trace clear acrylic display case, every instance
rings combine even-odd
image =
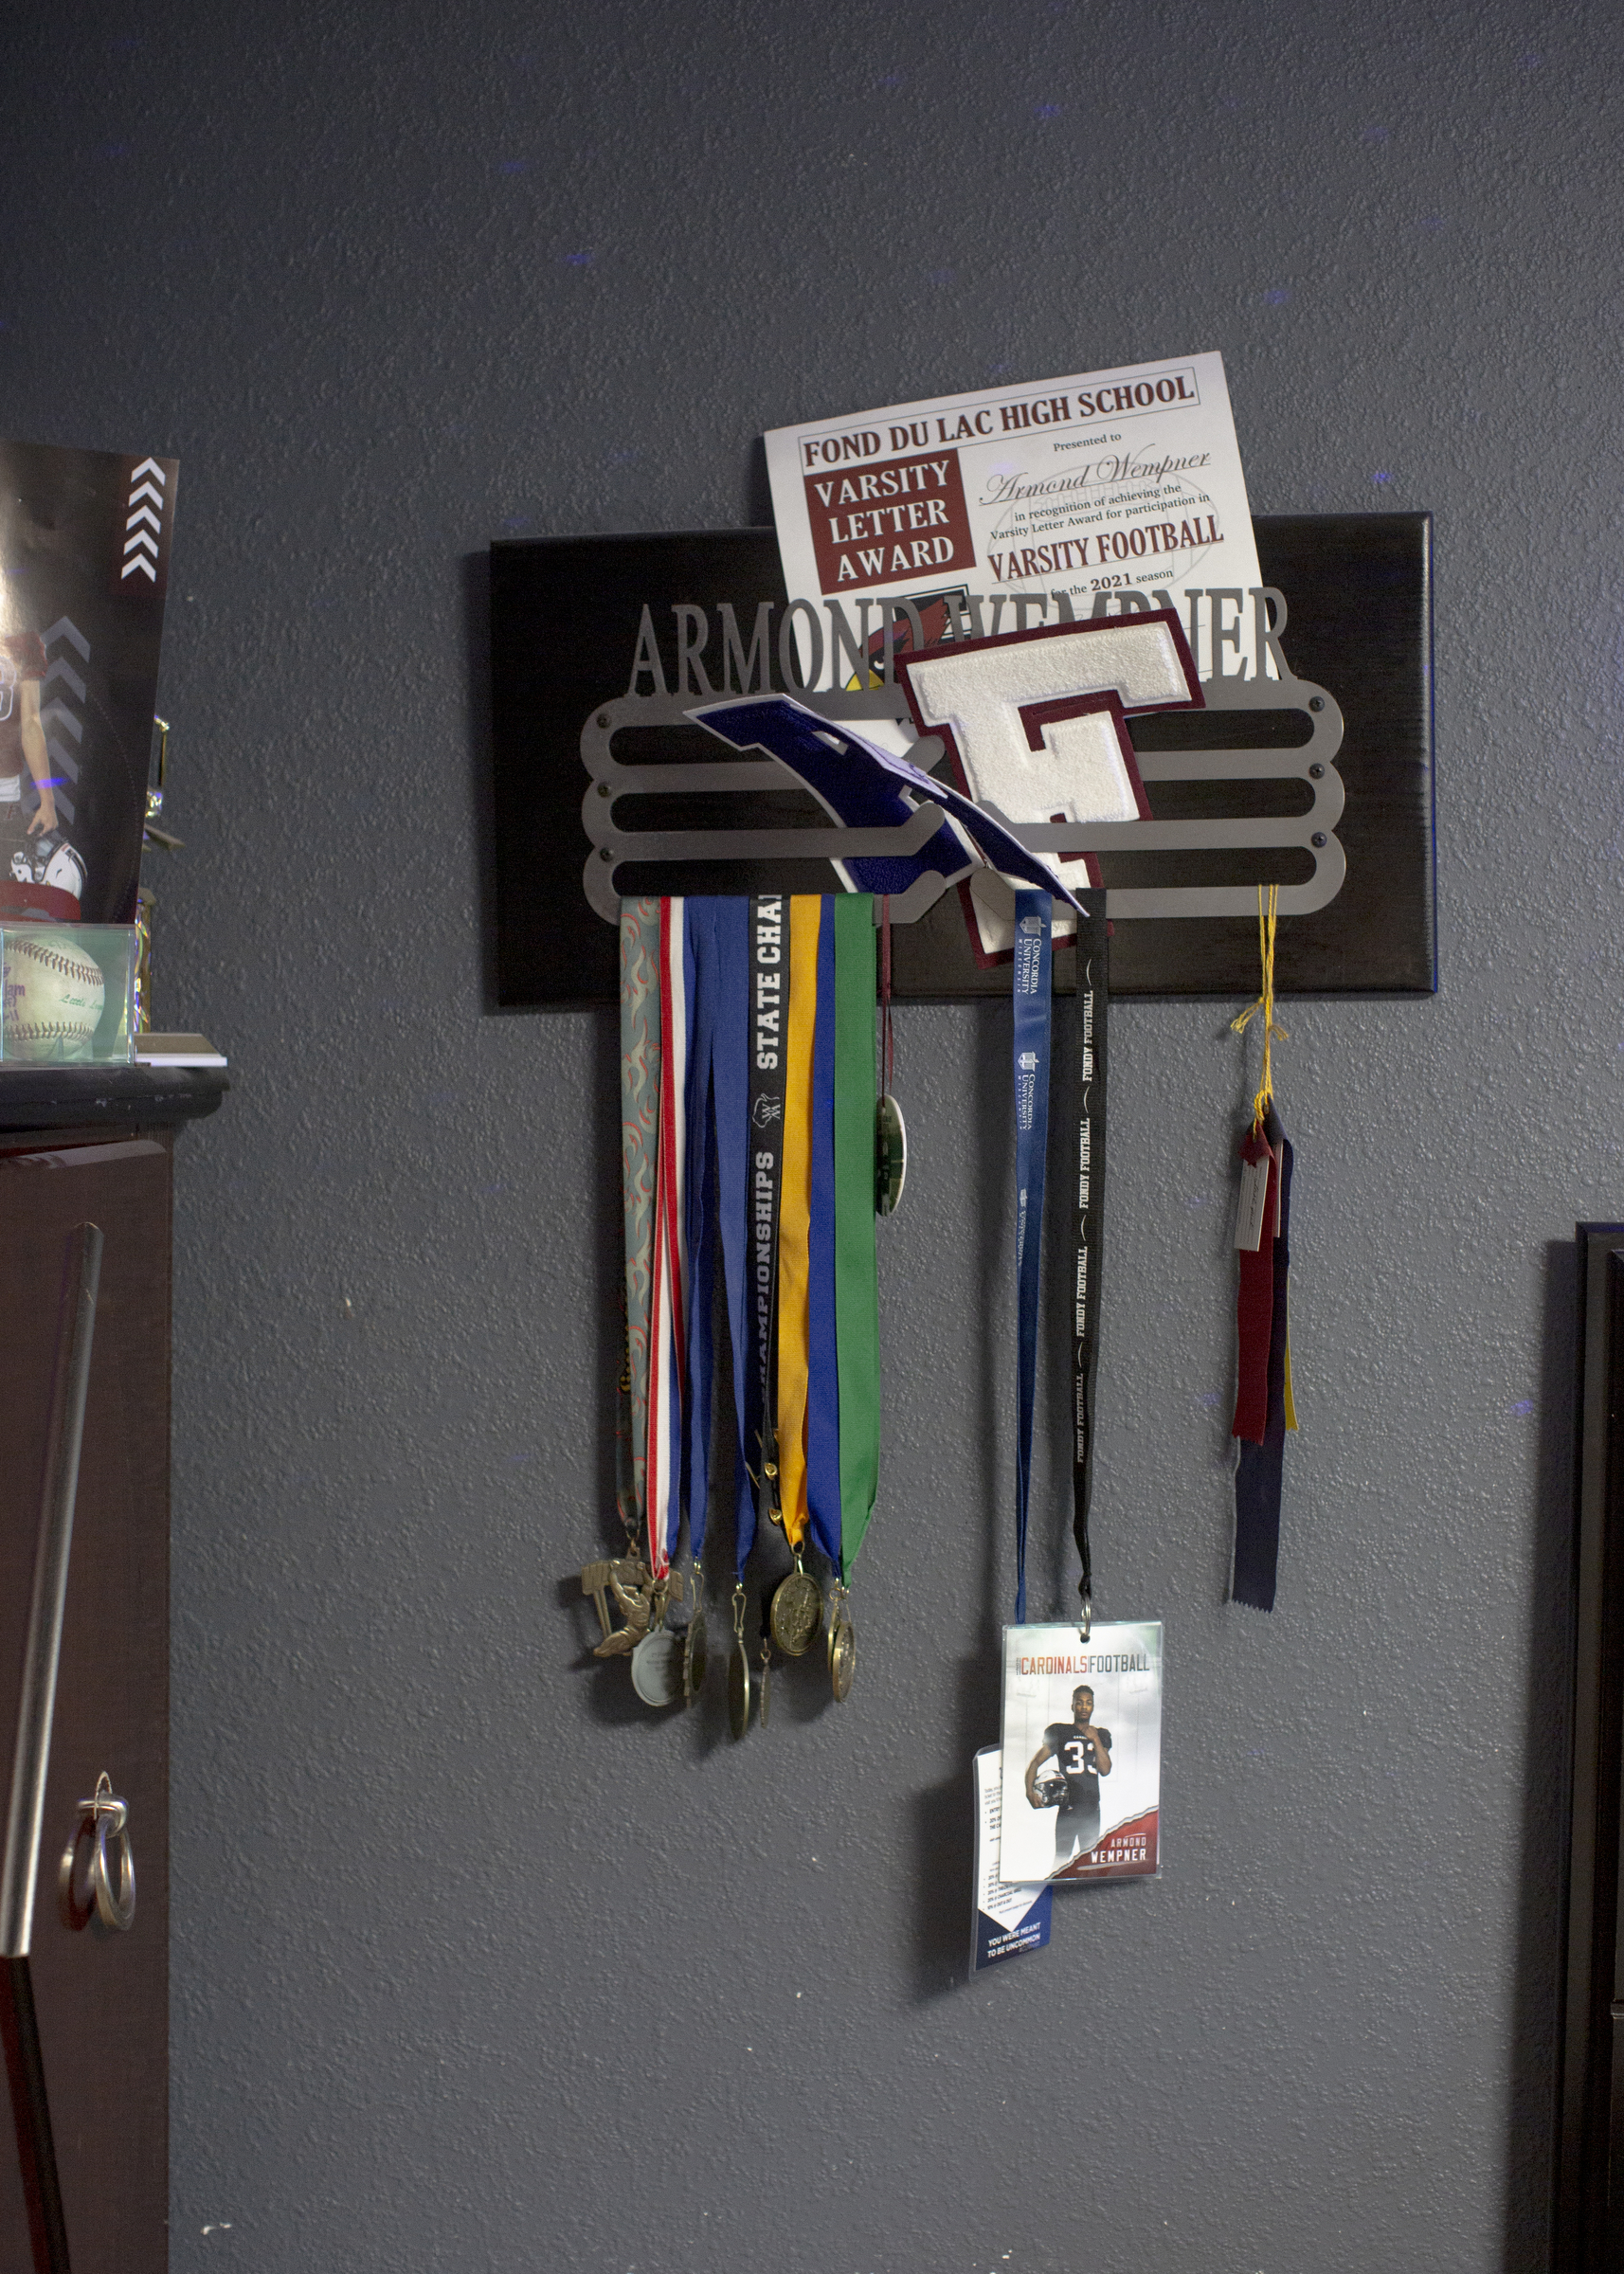
[[[135,927],[44,923],[0,923],[0,1070],[21,1066],[129,1064],[135,1056],[135,984],[139,941]]]

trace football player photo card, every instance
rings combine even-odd
[[[1163,1628],[1160,1622],[1095,1623],[1086,1643],[1076,1623],[1005,1628],[1001,1759],[1001,1878],[1010,1886],[1154,1875],[1158,1872]]]
[[[135,918],[178,466],[173,459],[0,442],[0,919],[127,925]]]

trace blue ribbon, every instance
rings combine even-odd
[[[690,1024],[685,1107],[687,1129],[685,1219],[689,1262],[687,1333],[689,1375],[682,1502],[689,1519],[689,1552],[696,1561],[703,1552],[712,1469],[711,1415],[714,1364],[712,1308],[715,1251],[720,1236],[731,1339],[736,1353],[745,1351],[746,1104],[748,1086],[748,899],[689,896],[684,907],[684,961]],[[753,1532],[753,1502],[743,1456],[745,1364],[735,1359],[733,1379],[737,1442],[734,1453],[737,1521],[749,1509]],[[677,1511],[674,1507],[668,1548],[676,1560]]]
[[[1040,1256],[1046,1164],[1052,1012],[1052,898],[1047,893],[1020,890],[1016,893],[1014,967],[1014,1048],[1017,1214],[1018,1383],[1017,1480],[1017,1581],[1015,1624],[1024,1624],[1026,1615],[1025,1572],[1040,1290]]]
[[[683,964],[687,1026],[685,1097],[684,1235],[688,1263],[688,1306],[685,1326],[688,1377],[678,1493],[673,1495],[668,1525],[667,1554],[676,1562],[681,1514],[687,1511],[691,1556],[701,1553],[707,1514],[710,1458],[710,1422],[713,1366],[710,1292],[713,1273],[715,1218],[710,1203],[712,1113],[711,1080],[714,1015],[713,934],[708,904],[690,898],[683,899]]]
[[[741,1563],[754,1541],[755,1505],[746,1454],[747,1394],[753,1360],[748,1300],[749,948],[749,899],[742,895],[713,900],[717,1008],[713,1033],[713,1084],[720,1233],[731,1345],[736,1437],[733,1456],[736,1537],[744,1543]]]
[[[836,1293],[834,1145],[836,996],[835,928],[832,899],[824,897],[820,929],[813,1062],[808,1317],[807,1483],[810,1528],[815,1545],[839,1570],[841,1557],[841,1502]]]

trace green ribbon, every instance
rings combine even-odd
[[[836,1006],[834,1090],[835,1300],[838,1354],[842,1581],[848,1582],[874,1509],[877,1490],[880,1409],[875,1186],[876,1088],[875,1051],[876,956],[872,894],[840,894],[832,898],[835,932]]]

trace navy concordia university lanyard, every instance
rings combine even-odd
[[[1017,1209],[1018,1384],[1017,1444],[1017,1577],[1015,1624],[1026,1623],[1025,1570],[1040,1291],[1040,1251],[1046,1168],[1052,1020],[1052,898],[1047,893],[1020,890],[1016,893],[1014,967],[1014,1074]]]
[[[1074,1227],[1072,1300],[1074,1536],[1079,1560],[1083,1630],[1092,1627],[1092,1561],[1090,1531],[1102,1252],[1106,1119],[1107,924],[1103,890],[1083,893],[1076,935]],[[1017,1218],[1018,1363],[1016,1625],[1025,1624],[1025,1570],[1040,1291],[1040,1258],[1052,1039],[1052,903],[1048,894],[1020,890],[1016,894],[1014,1019]]]

